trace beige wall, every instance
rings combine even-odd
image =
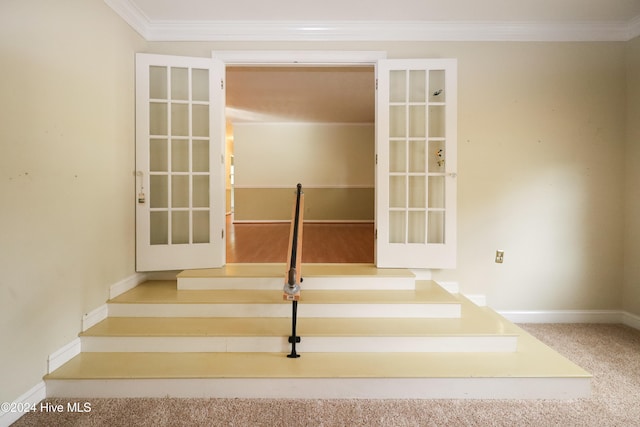
[[[235,183],[237,187],[294,187],[299,182],[309,186],[371,187],[374,183],[374,126],[370,124],[359,125],[321,124],[302,123],[298,124],[279,123],[281,124],[234,124]]]
[[[290,123],[249,124],[237,123],[234,127],[235,200],[234,207],[234,220],[239,221],[272,220],[291,220],[291,195],[297,184],[302,183],[305,193],[305,220],[356,221],[374,220],[374,176],[375,140],[373,124],[342,124]]]
[[[627,96],[626,100],[627,110],[627,143],[625,151],[626,167],[625,197],[626,203],[625,216],[625,253],[623,303],[623,309],[640,317],[640,36],[627,44]]]
[[[459,281],[463,292],[485,294],[491,306],[504,310],[556,310],[617,309],[621,306],[623,213],[625,96],[624,43],[486,43],[476,45],[473,49],[449,50],[450,55],[459,56],[459,190],[458,269],[451,271],[436,272],[435,277]],[[505,250],[505,264],[493,263],[497,249]]]
[[[47,356],[77,338],[83,315],[107,302],[109,286],[134,274],[134,214],[132,202],[134,158],[134,51],[145,49],[142,40],[101,0],[5,0],[0,3],[0,118],[0,272],[0,401],[12,401],[39,383],[47,370]]]
[[[352,187],[338,188],[330,188],[304,187],[303,191],[305,196],[304,221],[333,222],[372,222],[374,218],[374,188],[356,188]],[[290,221],[292,217],[292,211],[295,195],[295,186],[288,188],[235,188],[235,206],[234,221]]]

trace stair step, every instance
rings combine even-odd
[[[414,288],[415,275],[406,269],[379,269],[371,264],[314,264],[302,264],[301,274],[304,279],[302,285],[305,290],[410,290]],[[285,283],[286,263],[269,263],[267,264],[228,264],[220,268],[182,271],[177,277],[178,289],[183,290],[247,289],[261,289],[282,290]]]
[[[504,334],[500,322],[484,320],[481,316],[468,315],[463,319],[352,318],[300,318],[297,324],[297,335],[303,337],[298,349],[303,352],[502,352],[516,351],[517,334]],[[144,318],[109,318],[81,334],[83,350],[91,352],[101,351],[112,352],[151,352],[171,351],[178,349],[183,352],[213,351],[218,352],[286,352],[289,348],[288,337],[291,333],[291,318]]]
[[[287,359],[292,304],[282,299],[285,264],[232,264],[220,269],[185,271],[174,281],[146,282],[108,302],[108,318],[81,334],[82,353],[45,377],[48,397],[151,397],[340,398],[435,399],[503,398],[569,399],[589,397],[591,375],[488,308],[478,308],[460,295],[452,295],[432,281],[420,281],[408,270],[378,269],[371,265],[303,265],[303,289],[298,311],[298,333],[303,340],[296,346],[301,358]]]
[[[590,375],[522,330],[517,351],[510,353],[369,353],[305,353],[298,359],[287,359],[284,353],[125,353],[121,352],[103,353],[84,352],[45,378],[49,397],[198,397],[292,398],[528,398],[569,399],[587,397],[590,392]]]
[[[177,288],[175,281],[148,281],[109,301],[109,315],[115,317],[246,317],[287,317],[291,315],[291,303],[283,300],[281,289],[276,290],[254,289],[182,290]],[[395,318],[399,317],[428,318],[460,318],[460,302],[433,281],[415,281],[411,290],[342,290],[338,291],[318,290],[303,290],[298,308],[298,317],[380,317]]]

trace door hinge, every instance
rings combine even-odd
[[[377,166],[378,162],[378,156],[376,153],[375,158],[375,163]]]
[[[378,90],[378,80],[376,77],[375,82],[375,90]]]
[[[224,90],[224,81],[225,80],[221,79],[221,89]]]
[[[225,162],[225,158],[224,154],[221,154],[221,164],[224,164]]]
[[[221,232],[221,238],[224,239],[224,229],[222,229]]]
[[[377,240],[378,236],[378,231],[379,230],[375,229],[374,236],[374,240]]]

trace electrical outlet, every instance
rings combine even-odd
[[[504,251],[502,250],[498,250],[496,251],[495,262],[498,263],[503,263],[504,259]]]

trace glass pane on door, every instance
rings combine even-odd
[[[167,99],[167,67],[161,66],[149,66],[149,97],[152,99]]]
[[[193,212],[193,243],[210,243],[210,235],[209,231],[210,227],[210,223],[209,216],[210,218],[209,210],[202,210]]]
[[[208,70],[204,69],[192,69],[192,81],[193,87],[192,96],[194,101],[198,101],[209,102],[209,74]]]
[[[434,103],[439,102],[441,103],[446,102],[445,81],[445,70],[429,70],[429,102]]]
[[[171,99],[176,100],[185,100],[185,101],[189,99],[189,85],[188,74],[189,70],[186,68],[176,67],[171,67]]]
[[[208,69],[150,66],[149,71],[149,112],[149,134],[156,136],[149,139],[149,187],[151,215],[150,228],[150,238],[153,245],[208,243],[210,239],[210,221],[209,217],[210,189],[209,139],[210,135],[209,114],[209,73]]]
[[[396,230],[390,234],[390,242],[415,243],[442,243],[443,230],[437,227],[444,227],[443,215],[441,211],[445,209],[445,163],[446,127],[444,83],[444,70],[392,70],[389,76],[389,173],[389,214],[391,230]]]
[[[151,211],[150,214],[150,245],[164,245],[168,244],[168,211]]]

